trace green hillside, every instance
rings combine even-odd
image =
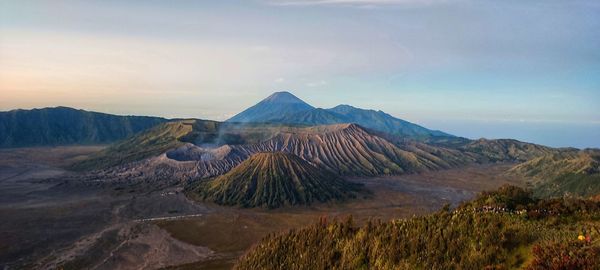
[[[178,147],[185,143],[180,140],[191,133],[196,122],[195,120],[168,122],[151,129],[146,132],[136,135],[109,147],[85,160],[72,165],[71,169],[78,170],[88,170],[106,168],[128,163],[164,153],[168,150]]]
[[[74,109],[65,107],[50,108],[27,110],[14,110],[0,113],[0,148],[13,147],[46,146],[81,144],[102,144],[111,143],[126,138],[139,132],[155,126],[168,120],[156,117],[134,116],[120,116]]]
[[[534,186],[534,195],[544,197],[553,197],[567,195],[580,196],[587,197],[600,194],[600,149],[587,149],[582,151],[574,150],[566,150],[555,153],[542,156],[520,164],[511,169],[510,173],[520,175],[532,179]]]
[[[125,164],[132,162],[159,155],[182,146],[187,143],[198,145],[214,146],[225,144],[241,144],[257,142],[271,137],[283,127],[277,125],[235,124],[206,120],[189,119],[191,120],[180,120],[164,123],[119,142],[94,155],[87,159],[73,165],[71,169],[80,170],[87,170],[102,169]]]
[[[484,139],[478,139],[458,148],[459,149],[466,152],[475,154],[481,162],[521,162],[525,161],[548,154],[558,152],[557,149],[535,144],[523,142],[511,139],[496,139],[492,140]]]
[[[228,205],[238,205],[244,207],[259,207],[274,208],[289,205],[302,205],[333,200],[343,200],[354,197],[359,189],[358,185],[345,181],[334,174],[316,167],[292,154],[280,152],[267,152],[255,154],[237,166],[229,172],[213,180],[202,182],[193,190],[191,194],[197,194],[200,199],[212,201],[219,204]]]
[[[495,192],[484,193],[473,201],[465,204],[452,211],[447,208],[430,215],[384,222],[370,221],[359,227],[351,219],[329,222],[323,221],[312,226],[278,235],[268,236],[255,246],[237,262],[235,269],[532,269],[600,269],[600,203],[580,200],[536,200],[527,192],[519,188],[507,186]],[[592,237],[590,242],[578,240],[579,235]]]

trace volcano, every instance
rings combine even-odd
[[[227,205],[238,205],[244,207],[256,207],[275,208],[287,205],[306,205],[315,202],[325,202],[333,200],[343,200],[355,197],[360,190],[360,186],[342,179],[333,173],[315,166],[293,154],[281,152],[262,152],[253,155],[230,171],[212,180],[202,182],[193,190],[201,199],[212,201],[218,204]]]

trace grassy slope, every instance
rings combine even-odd
[[[566,195],[566,194],[575,196],[590,197],[596,195],[600,195],[600,174],[589,175],[585,174],[567,173],[559,176],[541,184],[535,188],[534,195],[541,197],[558,197]]]
[[[5,112],[0,112],[0,147],[50,146],[59,145],[86,144],[103,144],[117,141],[167,121],[166,119],[155,117],[133,116],[123,116],[92,112],[64,107],[49,108],[28,110],[16,110]]]
[[[136,161],[161,154],[167,151],[181,146],[185,143],[190,143],[198,145],[211,145],[256,143],[268,139],[282,130],[295,130],[300,128],[290,126],[257,124],[246,124],[224,123],[207,120],[179,120],[165,123],[126,139],[115,144],[87,159],[75,164],[71,168],[77,170],[88,170],[103,169]]]
[[[235,269],[511,269],[515,268],[542,269],[598,269],[600,265],[600,243],[597,239],[588,245],[576,239],[582,229],[597,238],[600,233],[600,204],[589,201],[567,200],[538,201],[531,198],[530,194],[518,188],[504,187],[497,192],[487,193],[453,211],[446,209],[427,216],[383,222],[372,222],[358,228],[351,220],[320,223],[300,230],[293,230],[284,234],[268,236],[239,260]],[[484,206],[509,209],[498,213],[483,211]],[[516,209],[528,209],[528,213],[516,214]]]
[[[489,162],[521,162],[545,155],[557,152],[558,150],[553,148],[519,141],[510,139],[498,139],[494,140],[480,139],[479,140],[473,141],[459,148],[461,150],[472,153],[477,155],[480,161]]]
[[[158,155],[168,150],[184,145],[179,139],[187,135],[193,130],[194,120],[178,121],[165,123],[158,126],[138,135],[132,137],[105,149],[87,159],[73,165],[71,168],[77,170],[85,170],[106,168],[123,164],[143,159],[152,156]]]
[[[600,150],[596,149],[587,149],[582,151],[572,150],[567,150],[542,156],[520,164],[511,169],[510,173],[528,177],[534,180],[535,188],[535,195],[542,197],[550,197],[561,196],[568,194],[587,197],[595,195],[600,193]]]
[[[200,183],[194,192],[198,193],[202,199],[213,201],[219,204],[230,205],[239,205],[245,207],[261,207],[274,208],[286,205],[294,205],[309,204],[316,201],[321,202],[333,200],[342,200],[355,196],[355,192],[359,190],[358,185],[350,183],[327,171],[321,170],[298,157],[292,154],[278,152],[274,153],[257,153],[246,160],[229,172],[210,181]]]

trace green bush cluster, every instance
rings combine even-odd
[[[497,191],[486,193],[452,211],[447,206],[438,212],[426,216],[382,222],[371,221],[362,226],[356,226],[351,217],[341,221],[326,222],[322,221],[309,227],[298,230],[293,230],[281,235],[271,235],[267,237],[239,260],[235,269],[514,269],[528,266],[532,269],[541,269],[534,263],[550,255],[535,250],[531,248],[544,249],[554,243],[569,243],[576,240],[581,227],[587,227],[589,232],[599,229],[600,205],[594,202],[584,201],[573,202],[564,199],[548,201],[532,199],[529,193],[517,187],[504,187]],[[531,217],[511,210],[520,209],[529,212],[540,212],[544,207],[553,207],[561,214]],[[496,203],[506,206],[507,211],[493,212],[484,212],[477,209],[487,203]],[[597,260],[584,259],[585,264],[598,270],[600,266]],[[595,250],[600,246],[599,242],[578,243]],[[574,252],[578,262],[581,253]],[[553,269],[579,269],[575,268],[548,268]]]

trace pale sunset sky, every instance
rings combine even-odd
[[[340,104],[385,111],[399,118],[468,138],[511,138],[553,146],[600,147],[600,1],[443,0],[322,0],[168,1],[54,1],[0,0],[0,111],[59,106],[66,106],[109,113],[224,120],[276,91],[288,90],[313,106],[327,108]]]

